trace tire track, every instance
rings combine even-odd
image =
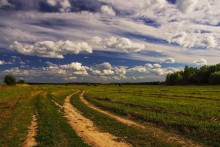
[[[35,137],[37,134],[37,119],[35,115],[32,116],[32,121],[30,126],[29,127],[28,126],[29,130],[28,134],[22,146],[23,147],[32,147],[37,146],[37,141],[36,143]]]
[[[70,104],[70,100],[72,96],[78,92],[78,91],[66,97],[63,108],[64,108],[65,117],[67,118],[69,123],[79,136],[83,138],[85,142],[94,147],[129,147],[130,145],[126,143],[116,141],[117,138],[111,134],[106,132],[102,132],[94,125],[92,121],[82,116],[78,110],[74,108],[72,104]]]

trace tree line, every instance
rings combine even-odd
[[[220,84],[220,64],[215,64],[217,65],[206,66],[206,65],[199,68],[197,68],[186,66],[185,67],[183,71],[178,71],[167,75],[166,77],[165,84],[168,85],[191,85],[189,84],[196,85],[206,85],[210,84],[211,85],[215,85]]]

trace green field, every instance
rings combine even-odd
[[[80,136],[72,129],[64,115],[64,111],[55,105],[53,101],[57,102],[59,105],[63,106],[65,98],[76,90],[86,90],[85,99],[97,107],[122,117],[127,118],[147,127],[158,128],[168,133],[175,134],[194,141],[205,146],[220,146],[220,86],[158,86],[136,85],[124,85],[120,86],[116,85],[81,86],[77,85],[37,85],[33,86],[27,85],[18,85],[14,87],[9,87],[1,85],[0,88],[0,146],[21,146],[25,139],[28,133],[28,128],[32,119],[32,115],[36,114],[38,126],[35,138],[39,146],[88,146]],[[91,120],[101,131],[110,133],[117,137],[118,140],[126,142],[134,146],[178,146],[178,143],[166,141],[162,134],[156,136],[150,131],[126,125],[95,110],[90,108],[78,99],[80,92],[71,98],[71,104],[85,117]]]

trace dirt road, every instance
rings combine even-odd
[[[72,127],[80,137],[82,137],[85,142],[94,147],[129,147],[130,145],[124,142],[120,142],[116,141],[117,138],[111,134],[110,134],[106,132],[102,132],[94,125],[92,121],[82,116],[78,110],[74,108],[72,104],[70,104],[70,100],[72,96],[73,95],[77,93],[77,92],[74,93],[66,97],[64,104],[64,109],[65,115],[69,122]]]

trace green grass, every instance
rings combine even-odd
[[[35,88],[31,90],[30,89],[29,87],[22,88],[20,87],[10,87],[0,92],[0,129],[0,146],[10,146],[8,147],[15,146],[21,146],[27,134],[28,130],[27,126],[29,126],[31,122],[32,118],[31,118],[34,113],[34,102],[35,96],[33,95],[34,96],[31,95],[35,93]],[[17,96],[14,95],[16,94]]]
[[[0,146],[20,146],[23,142],[27,134],[29,126],[31,122],[33,114],[38,113],[37,117],[39,126],[36,139],[40,146],[87,146],[76,134],[63,116],[63,111],[60,112],[58,107],[54,105],[53,100],[63,105],[65,97],[78,89],[85,89],[87,92],[85,98],[92,103],[101,108],[119,115],[124,116],[144,124],[149,122],[155,126],[161,128],[170,132],[174,132],[208,146],[220,146],[220,86],[147,86],[141,85],[129,86],[105,85],[93,86],[71,85],[67,86],[61,85],[50,85],[32,86],[26,85],[8,86],[0,84]],[[84,116],[92,120],[103,131],[109,132],[123,140],[135,146],[171,146],[155,138],[148,132],[133,127],[129,127],[94,110],[86,106],[80,101],[78,96],[74,96],[71,100],[72,104],[83,113]],[[40,96],[34,95],[40,92]]]
[[[71,127],[67,122],[66,118],[63,117],[63,114],[58,112],[58,108],[54,105],[49,94],[43,94],[45,95],[40,95],[36,100],[37,115],[38,129],[36,139],[38,143],[38,146],[43,146],[60,147],[64,146],[66,147],[71,146],[84,147],[88,146],[82,141],[82,139],[78,137]]]
[[[133,145],[134,146],[159,146],[163,147],[168,146],[172,146],[172,145],[161,141],[152,136],[150,133],[138,128],[130,127],[117,121],[117,120],[110,118],[88,107],[83,103],[81,102],[79,98],[79,94],[75,94],[71,99],[71,102],[75,108],[76,108],[87,118],[93,121],[95,125],[99,127],[102,131],[105,131],[110,133],[118,137],[120,139],[118,140],[123,140]]]
[[[117,114],[125,116],[130,118],[136,120],[143,122],[150,122],[160,127],[177,132],[182,135],[196,140],[202,143],[213,146],[220,146],[220,100],[220,86],[177,86],[173,87],[161,86],[124,86],[120,87],[116,86],[99,86],[95,88],[89,88],[87,94],[86,99],[96,105],[102,108]]]
[[[1,92],[0,93],[0,146],[10,146],[8,147],[20,146],[22,145],[28,133],[28,126],[31,124],[32,116],[37,113],[37,120],[38,126],[36,139],[37,139],[38,146],[78,146],[80,147],[89,146],[84,143],[80,137],[78,137],[72,128],[67,122],[66,118],[63,117],[63,112],[60,113],[57,108],[52,101],[52,99],[57,100],[61,104],[63,103],[63,99],[73,91],[73,87],[65,88],[67,87],[61,86],[48,85],[38,86],[19,85],[15,86],[4,86],[0,87]],[[31,95],[35,94],[35,96]]]

